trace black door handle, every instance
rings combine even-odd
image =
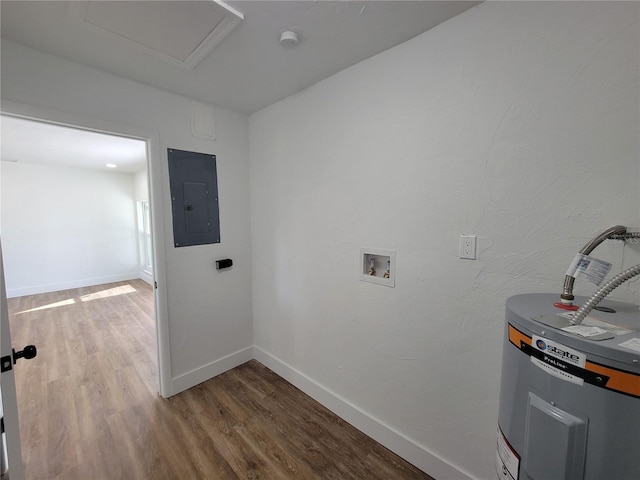
[[[16,352],[15,349],[12,349],[12,355],[8,355],[1,357],[0,362],[0,372],[3,373],[12,369],[13,365],[21,358],[27,359],[31,359],[37,356],[37,348],[33,345],[26,345],[23,350]]]
[[[23,350],[17,352],[13,348],[13,363],[15,364],[19,358],[23,358],[27,360],[33,358],[37,356],[37,348],[33,345],[26,345]]]

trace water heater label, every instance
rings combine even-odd
[[[618,345],[620,345],[620,346],[640,352],[640,338],[632,338]]]
[[[569,268],[565,275],[576,278],[580,274],[585,275],[586,279],[592,283],[599,285],[610,271],[612,264],[608,262],[600,260],[596,258],[578,253],[569,267]]]
[[[497,438],[496,461],[496,474],[498,480],[518,480],[520,457],[513,449],[501,431],[500,427],[498,427]]]
[[[586,362],[586,355],[570,348],[562,344],[534,335],[532,337],[532,347],[540,353],[537,355],[532,355],[531,360],[534,364],[544,370],[548,373],[563,380],[580,385],[584,385],[584,379],[576,375],[576,367],[580,369],[584,369]]]

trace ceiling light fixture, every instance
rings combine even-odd
[[[280,43],[283,47],[288,48],[293,48],[297,46],[300,40],[300,36],[296,33],[292,31],[285,31],[281,33],[280,39]]]
[[[115,168],[118,166],[115,164],[111,163],[107,163],[106,166],[108,168]]]

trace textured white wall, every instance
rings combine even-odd
[[[640,226],[639,167],[639,3],[487,2],[408,42],[357,65],[251,116],[251,164],[254,342],[263,351],[460,470],[478,478],[494,478],[495,439],[505,299],[514,293],[560,291],[564,274],[576,251],[592,236],[614,223]],[[360,246],[397,249],[396,289],[357,281]],[[596,256],[614,261],[614,270],[640,262],[639,246],[611,242],[597,249]],[[478,234],[478,261],[456,258],[460,233]],[[618,298],[640,301],[638,281],[616,291]],[[577,280],[576,294],[590,294],[596,287]]]
[[[191,130],[191,100],[95,70],[3,40],[2,45],[2,101],[9,101],[101,121],[122,124],[158,133],[160,157],[152,160],[155,174],[160,175],[163,203],[151,207],[163,211],[166,284],[169,324],[171,364],[174,391],[187,388],[219,372],[219,366],[229,367],[230,363],[249,356],[252,343],[251,307],[248,145],[248,116],[222,109],[215,109],[217,141],[193,137]],[[216,154],[220,205],[221,244],[174,248],[166,150],[170,148]],[[228,257],[234,260],[234,268],[223,273],[216,271],[214,260]],[[237,357],[236,352],[247,352]]]
[[[1,217],[3,245],[8,296],[19,296],[136,278],[138,259],[137,253],[133,175],[67,167],[21,163],[2,162],[0,166],[1,194]]]

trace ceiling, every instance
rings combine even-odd
[[[23,1],[1,0],[0,5],[2,38],[111,73],[204,102],[249,114],[297,92],[352,65],[405,41],[480,3],[468,1],[227,1],[221,10],[219,0],[95,2],[77,1]],[[283,48],[279,42],[281,33],[287,29],[301,36],[296,48]],[[231,23],[217,29],[225,10],[237,19],[243,17],[235,26]],[[201,40],[216,29],[226,30],[212,39]],[[189,58],[199,41],[204,48]]]
[[[210,104],[249,114],[257,111],[365,59],[410,39],[480,3],[476,1],[360,1],[338,0],[296,1],[228,1],[214,0],[152,1],[26,1],[0,0],[1,37],[82,64]],[[134,172],[146,168],[145,143],[140,141],[3,116],[1,120],[1,157],[3,161],[53,164],[106,170],[106,163],[116,163],[118,172]],[[283,31],[293,31],[301,40],[295,48],[285,48],[278,42]]]
[[[85,168],[124,173],[134,173],[147,168],[146,153],[146,142],[138,140],[82,130],[1,115],[0,120],[1,141],[0,146],[0,157],[3,162],[33,163]],[[105,164],[115,164],[116,168],[109,168]]]

